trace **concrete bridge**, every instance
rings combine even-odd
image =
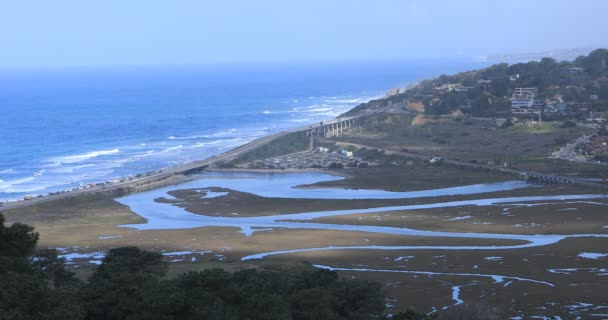
[[[347,118],[339,118],[326,123],[322,122],[317,125],[311,125],[306,131],[306,136],[311,137],[317,136],[326,138],[339,136],[345,130],[351,127],[355,123],[356,117],[351,117]]]

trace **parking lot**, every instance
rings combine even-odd
[[[373,164],[363,161],[355,156],[347,156],[340,153],[313,151],[304,151],[300,152],[276,157],[244,164],[245,167],[252,168],[275,169],[293,169],[316,168],[329,168],[352,167],[363,166]]]

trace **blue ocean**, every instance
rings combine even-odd
[[[332,118],[363,102],[382,96],[392,88],[406,86],[412,82],[435,76],[482,67],[487,63],[468,60],[436,61],[410,61],[375,63],[264,64],[228,66],[117,67],[25,70],[0,70],[0,201],[18,199],[26,195],[37,195],[144,172],[208,157],[267,134]]]

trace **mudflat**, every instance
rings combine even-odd
[[[58,249],[81,276],[85,276],[109,248],[132,245],[163,253],[173,273],[219,266],[230,270],[279,264],[309,263],[338,270],[342,276],[381,281],[389,297],[387,304],[395,312],[414,305],[421,312],[430,312],[461,303],[483,303],[491,306],[501,305],[504,316],[557,314],[564,318],[596,312],[608,304],[603,298],[604,281],[608,224],[604,212],[608,201],[604,195],[571,186],[538,187],[483,180],[481,185],[454,187],[453,183],[439,184],[439,179],[417,190],[409,186],[398,192],[381,191],[375,182],[363,189],[361,183],[371,171],[352,170],[345,179],[320,173],[220,173],[203,176],[198,180],[115,199],[100,195],[69,199],[7,211],[8,220],[33,224],[41,235],[41,246]],[[352,189],[330,187],[333,182]]]

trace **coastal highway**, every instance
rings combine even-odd
[[[91,187],[69,191],[62,193],[50,195],[46,195],[27,200],[23,200],[0,203],[0,212],[36,204],[99,192],[110,192],[118,189],[148,185],[151,187],[158,187],[177,182],[171,177],[176,177],[183,174],[187,171],[231,160],[239,156],[262,146],[288,133],[305,130],[307,128],[298,128],[266,136],[255,140],[216,156],[212,156],[203,160],[195,161],[163,169],[154,173],[122,182]]]
[[[110,192],[122,188],[129,188],[141,186],[145,186],[146,189],[155,188],[178,182],[183,180],[171,179],[181,176],[188,171],[203,168],[214,164],[232,160],[241,155],[247,153],[289,133],[298,132],[302,132],[309,129],[321,126],[320,122],[309,125],[295,128],[262,137],[218,155],[204,159],[166,168],[154,173],[122,182],[84,188],[51,195],[45,195],[27,200],[22,200],[0,203],[0,212],[8,210],[72,197],[99,192]],[[330,120],[322,123],[327,125],[346,120],[356,119],[356,117],[344,117]]]

